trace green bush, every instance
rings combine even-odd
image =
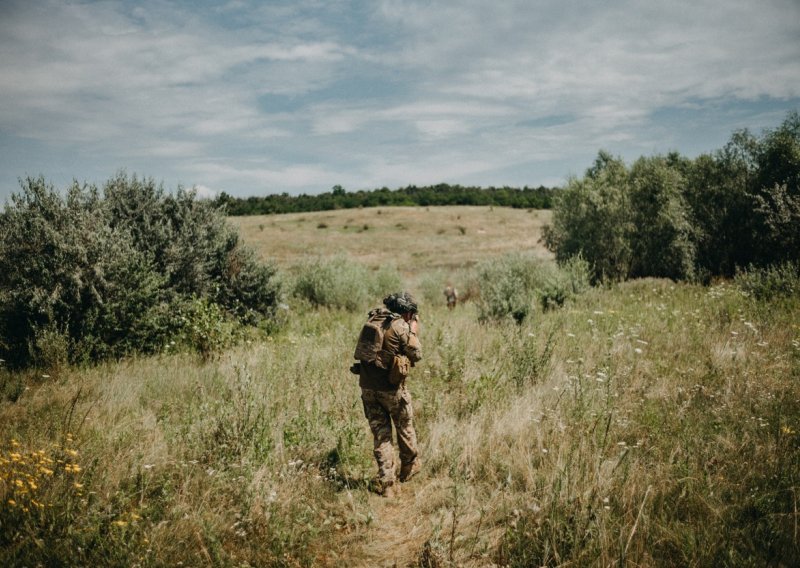
[[[628,172],[622,160],[602,151],[598,155],[593,167],[589,169],[583,179],[573,178],[555,200],[551,224],[545,227],[543,236],[546,247],[555,252],[557,261],[561,262],[580,254],[592,266],[592,281],[608,279],[615,280],[627,278],[630,272],[633,253],[629,236],[632,230],[632,220],[627,186]]]
[[[402,280],[394,267],[385,266],[373,271],[345,256],[340,255],[332,258],[316,258],[308,260],[299,267],[293,288],[294,295],[316,306],[344,309],[353,311],[382,298],[389,293],[400,288]]]
[[[800,263],[788,262],[783,264],[762,268],[750,266],[746,269],[737,271],[734,281],[737,286],[750,297],[761,300],[769,300],[781,297],[789,297],[800,294]]]
[[[570,258],[560,264],[557,268],[544,271],[538,290],[539,301],[544,310],[562,306],[568,300],[590,288],[591,270],[588,263],[579,255]]]
[[[664,156],[641,157],[629,170],[621,160],[601,151],[594,164],[581,179],[574,178],[555,198],[551,224],[544,230],[544,242],[560,262],[580,252],[593,268],[593,280],[645,277],[666,277],[675,280],[709,280],[713,275],[733,276],[737,268],[748,265],[765,266],[800,260],[800,148],[800,115],[793,111],[777,129],[755,136],[746,130],[735,132],[722,150],[690,160],[674,152]]]
[[[520,324],[534,312],[538,304],[544,310],[561,306],[567,301],[590,287],[590,265],[580,256],[573,257],[560,265],[556,265],[525,254],[512,254],[486,261],[476,267],[475,280],[471,285],[479,289],[478,306],[480,321],[510,319]]]
[[[63,196],[42,178],[27,178],[0,216],[0,354],[13,368],[37,364],[46,366],[116,357],[135,352],[156,352],[180,327],[174,316],[176,308],[192,298],[207,298],[243,323],[254,323],[273,314],[280,294],[274,267],[259,265],[212,203],[197,201],[193,192],[179,188],[175,196],[167,194],[152,181],[120,174],[106,184],[102,193],[95,187],[74,183]]]
[[[177,335],[180,343],[198,352],[204,359],[208,359],[226,347],[232,344],[235,337],[235,327],[233,323],[220,306],[206,298],[202,299],[195,298],[178,308],[178,324],[179,330]]]

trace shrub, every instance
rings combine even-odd
[[[231,344],[235,336],[233,323],[220,306],[207,299],[195,298],[178,308],[178,338],[181,343],[198,352],[205,360],[209,358]]]
[[[383,266],[372,272],[362,265],[344,256],[340,255],[332,258],[316,258],[308,260],[300,266],[293,287],[294,295],[309,302],[315,306],[352,310],[363,308],[367,304],[382,298],[387,294],[400,288],[401,280],[396,268],[389,266]]]
[[[631,244],[628,237],[631,232],[631,216],[627,186],[628,171],[621,160],[601,151],[593,167],[589,169],[583,179],[573,178],[555,200],[551,224],[545,227],[543,236],[546,246],[556,254],[559,263],[579,254],[591,264],[593,281],[608,279],[614,280],[626,278],[629,274],[632,260]]]
[[[371,274],[368,285],[368,290],[370,295],[370,299],[381,299],[389,294],[402,288],[402,280],[398,272],[395,267],[388,265],[383,265]]]
[[[307,301],[316,306],[322,306],[352,310],[360,308],[367,302],[369,293],[368,283],[370,279],[367,269],[363,266],[350,260],[346,257],[341,255],[329,259],[321,258],[310,259],[301,265],[294,284],[294,295]]]
[[[591,270],[588,263],[579,255],[570,258],[560,264],[558,268],[544,271],[538,293],[540,304],[544,310],[562,306],[568,300],[590,288]]]
[[[541,264],[534,258],[518,254],[514,254],[487,261],[477,267],[477,277],[480,296],[478,303],[479,315],[480,320],[501,320],[510,317],[519,324],[532,312],[534,302],[533,293],[536,282],[536,271],[541,269]]]
[[[734,281],[737,286],[749,296],[761,300],[769,300],[781,297],[790,297],[800,293],[800,263],[788,262],[784,264],[761,268],[751,266],[746,269],[737,271]]]
[[[252,253],[242,247],[237,234],[226,222],[223,214],[209,203],[197,201],[193,192],[179,188],[175,196],[167,194],[152,181],[120,174],[106,184],[102,196],[97,187],[73,184],[63,196],[41,178],[28,178],[0,216],[0,355],[13,366],[60,364],[66,356],[68,362],[93,361],[134,352],[154,352],[176,331],[175,308],[193,297],[209,299],[243,323],[254,323],[273,314],[280,293],[274,268],[258,264]]]
[[[628,237],[631,254],[630,277],[664,277],[676,280],[690,279],[694,274],[695,248],[692,238],[692,228],[688,220],[687,206],[683,197],[685,182],[680,169],[666,158],[657,156],[650,158],[641,158],[632,165],[628,186],[629,198],[632,215],[631,233]]]
[[[567,301],[588,288],[590,280],[590,265],[580,256],[573,257],[560,265],[555,265],[524,254],[512,254],[482,263],[476,269],[475,282],[470,285],[479,288],[478,310],[481,321],[511,319],[520,324],[533,313],[538,303],[544,310],[561,306]]]

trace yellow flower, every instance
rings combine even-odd
[[[785,425],[781,427],[781,430],[784,435],[790,436],[795,434],[795,431],[789,426]]]
[[[119,527],[123,527],[127,526],[128,523],[126,521],[118,520],[117,521],[113,521],[112,524]]]
[[[82,489],[84,486],[83,484],[76,482],[73,484],[74,488],[78,489]]]
[[[49,476],[53,474],[53,470],[49,469],[45,467],[40,467],[40,470],[42,474]]]
[[[8,504],[13,507],[16,506],[17,503],[16,502],[14,499],[8,499]]]
[[[65,453],[72,457],[76,457],[78,454],[78,452],[76,450],[72,449],[68,449],[64,451],[66,452]]]

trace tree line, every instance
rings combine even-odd
[[[731,276],[748,267],[765,267],[790,264],[796,273],[800,256],[800,115],[792,111],[780,126],[757,135],[745,130],[736,131],[722,149],[690,159],[676,152],[639,158],[631,165],[605,151],[600,151],[594,163],[581,178],[573,177],[555,197],[551,225],[545,229],[544,240],[560,262],[578,255],[590,263],[593,280],[617,280],[652,276],[683,280],[707,281],[715,276]]]
[[[526,186],[522,188],[508,187],[483,187],[442,184],[417,187],[412,185],[392,190],[386,187],[372,190],[347,191],[340,185],[335,185],[330,191],[315,195],[302,194],[294,196],[286,193],[238,198],[223,192],[215,199],[217,205],[225,208],[228,214],[234,216],[304,212],[384,206],[427,206],[460,205],[504,206],[516,208],[549,209],[556,189],[541,186],[534,188]]]

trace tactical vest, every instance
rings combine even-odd
[[[393,321],[401,316],[382,308],[370,311],[368,319],[363,325],[354,353],[354,358],[365,363],[371,363],[382,369],[390,369],[392,362],[388,355],[394,356],[383,350],[384,336]]]

